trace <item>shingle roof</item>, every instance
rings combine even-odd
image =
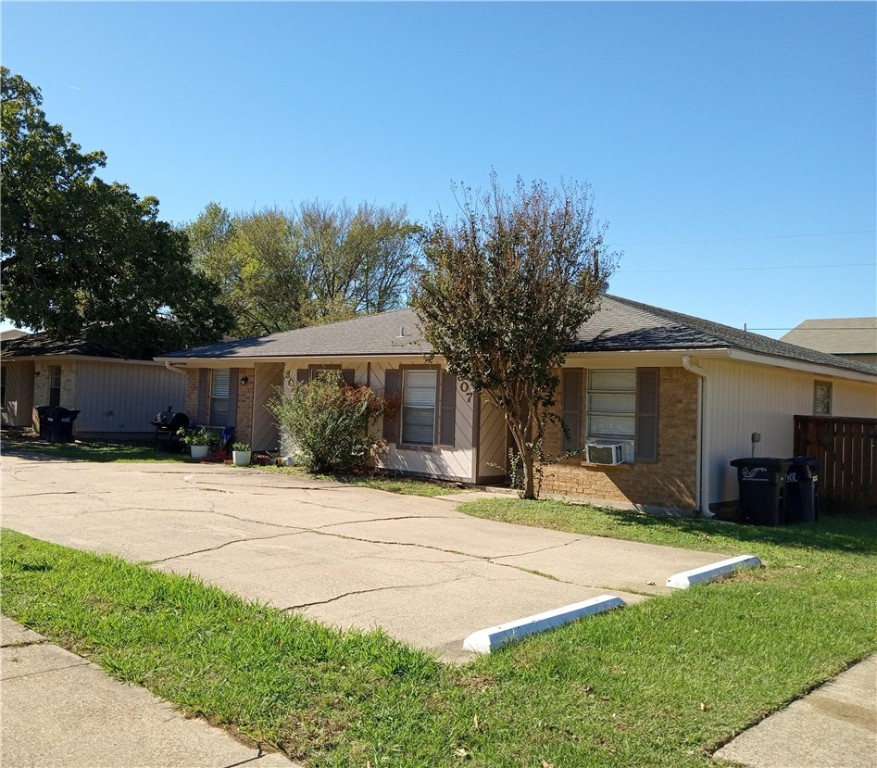
[[[86,340],[81,338],[69,341],[59,341],[44,333],[35,333],[8,340],[3,339],[0,357],[5,358],[40,356],[72,355],[113,358],[121,358],[120,354],[100,344]]]
[[[698,318],[605,294],[600,309],[580,329],[577,341],[568,348],[570,352],[706,350],[729,348],[873,374],[873,367]],[[412,309],[402,309],[340,322],[170,353],[159,359],[210,359],[312,357],[343,357],[417,355],[429,352],[431,348],[421,338],[418,318]]]
[[[175,352],[160,356],[160,359],[173,358],[252,358],[338,356],[420,355],[430,349],[422,340],[417,316],[412,309],[402,309],[328,324],[310,327]]]
[[[831,354],[877,354],[877,317],[865,318],[813,319],[806,320],[782,337],[782,341]]]
[[[866,364],[848,360],[765,336],[695,317],[613,296],[605,295],[600,309],[580,330],[578,343],[569,351],[627,351],[634,350],[667,351],[689,349],[722,349],[727,348],[874,374],[874,368]]]

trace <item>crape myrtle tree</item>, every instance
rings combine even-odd
[[[424,264],[412,302],[434,355],[443,357],[450,372],[469,383],[475,392],[481,393],[503,412],[522,468],[522,498],[537,499],[536,469],[541,459],[541,446],[559,380],[556,371],[564,362],[566,346],[575,340],[578,328],[596,311],[600,294],[617,263],[617,254],[606,250],[604,239],[605,227],[594,218],[592,188],[572,183],[551,191],[542,180],[526,185],[519,177],[511,195],[500,190],[494,173],[489,193],[479,195],[464,187],[459,188],[460,214],[452,221],[439,213],[425,230],[423,240]]]
[[[139,197],[121,183],[106,183],[94,174],[106,161],[102,151],[84,153],[60,125],[49,123],[42,108],[40,89],[2,68],[2,188],[0,192],[0,223],[2,227],[2,314],[18,325],[46,331],[62,340],[83,337],[100,342],[130,357],[150,357],[159,352],[218,340],[230,326],[230,314],[213,300],[217,286],[192,270],[187,238],[158,217],[158,199]]]

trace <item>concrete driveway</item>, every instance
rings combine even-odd
[[[35,537],[84,550],[113,554],[166,571],[193,575],[232,592],[342,628],[383,628],[392,636],[450,660],[464,660],[463,639],[473,631],[610,592],[631,603],[668,591],[664,585],[668,575],[721,560],[721,555],[549,531],[470,518],[455,508],[471,494],[431,499],[215,465],[171,464],[99,464],[3,455],[2,525]]]

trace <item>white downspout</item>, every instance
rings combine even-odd
[[[683,369],[699,377],[698,395],[697,428],[697,476],[696,480],[697,490],[696,502],[698,511],[705,515],[709,513],[704,507],[704,488],[709,489],[708,436],[705,402],[706,392],[706,386],[708,378],[706,371],[692,362],[690,356],[684,355],[682,359]]]

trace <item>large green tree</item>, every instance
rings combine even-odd
[[[2,68],[2,188],[0,192],[2,235],[2,314],[17,324],[45,331],[62,340],[82,336],[99,341],[130,357],[148,357],[163,351],[218,340],[231,324],[229,312],[215,301],[216,284],[193,270],[186,236],[158,218],[158,200],[152,197],[140,198],[124,184],[103,182],[94,172],[106,163],[102,151],[85,153],[63,128],[46,120],[39,88]]]
[[[575,339],[578,328],[596,311],[600,294],[613,270],[617,255],[605,251],[604,228],[594,218],[591,188],[574,185],[552,191],[540,180],[527,185],[519,179],[511,195],[500,190],[494,175],[491,190],[482,196],[466,188],[459,189],[461,213],[454,221],[438,214],[426,229],[424,239],[425,264],[412,302],[435,354],[444,357],[449,370],[485,396],[503,412],[523,467],[523,498],[537,498],[535,474],[545,428],[558,383],[556,371],[564,362],[566,347]]]
[[[361,314],[370,314],[396,308],[406,303],[410,284],[418,261],[417,236],[419,228],[408,220],[405,208],[383,207],[362,203],[355,210],[344,204],[335,206],[317,201],[300,204],[295,217],[301,238],[301,253],[308,293],[306,312],[312,322],[323,322]]]
[[[196,220],[185,226],[197,267],[221,285],[221,300],[235,316],[235,334],[242,336],[258,335],[397,308],[405,303],[418,256],[417,227],[408,220],[404,209],[362,204],[355,209],[316,201],[304,203],[289,212],[272,209],[232,215],[216,203],[210,203]]]
[[[220,285],[220,300],[230,311],[235,320],[234,334],[241,337],[256,336],[299,327],[306,294],[295,225],[284,212],[272,209],[233,216],[216,203],[210,203],[196,220],[185,226],[197,268]]]

